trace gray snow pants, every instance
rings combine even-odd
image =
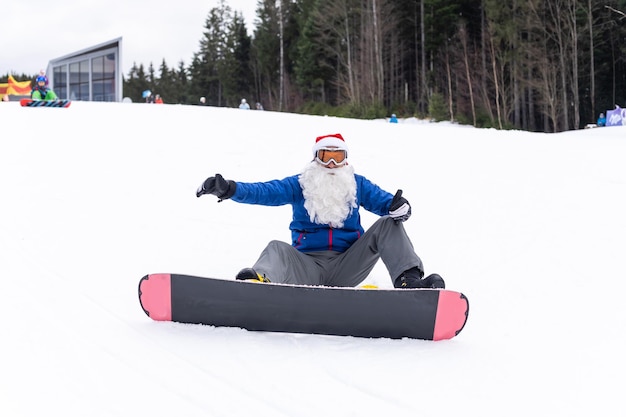
[[[326,251],[302,253],[286,242],[274,240],[268,244],[253,267],[256,271],[267,277],[271,282],[295,284],[353,287],[364,281],[374,267],[378,259],[382,259],[393,281],[405,271],[416,266],[423,270],[422,262],[416,253],[402,223],[396,223],[391,217],[385,216],[376,221],[353,245],[344,252]]]

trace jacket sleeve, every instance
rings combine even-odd
[[[232,200],[241,203],[254,204],[270,206],[278,206],[292,203],[302,198],[302,191],[296,175],[280,180],[274,180],[266,182],[249,183],[241,182],[236,182],[237,186],[235,194],[231,198]]]
[[[360,176],[357,176],[357,182],[360,192],[360,205],[367,210],[380,216],[383,216],[389,214],[389,208],[393,199],[393,195],[390,193],[384,190],[364,177]]]

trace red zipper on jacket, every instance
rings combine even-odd
[[[332,250],[332,245],[333,233],[333,229],[331,228],[329,228],[329,232],[328,249],[329,251]]]

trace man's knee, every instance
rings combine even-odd
[[[402,227],[402,223],[399,223],[395,221],[392,217],[388,216],[384,216],[380,218],[372,225],[372,229],[374,227],[384,228],[400,226]]]
[[[267,245],[265,249],[265,252],[277,253],[283,253],[288,252],[293,249],[294,249],[291,245],[285,242],[278,240],[271,240]]]
[[[285,246],[290,246],[291,248],[291,245],[279,240],[271,240],[267,245],[268,249],[269,247],[274,248],[281,248]]]

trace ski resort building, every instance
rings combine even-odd
[[[91,101],[120,102],[122,97],[121,48],[123,38],[119,37],[110,41],[81,50],[49,61],[46,72],[51,87],[60,99]]]

